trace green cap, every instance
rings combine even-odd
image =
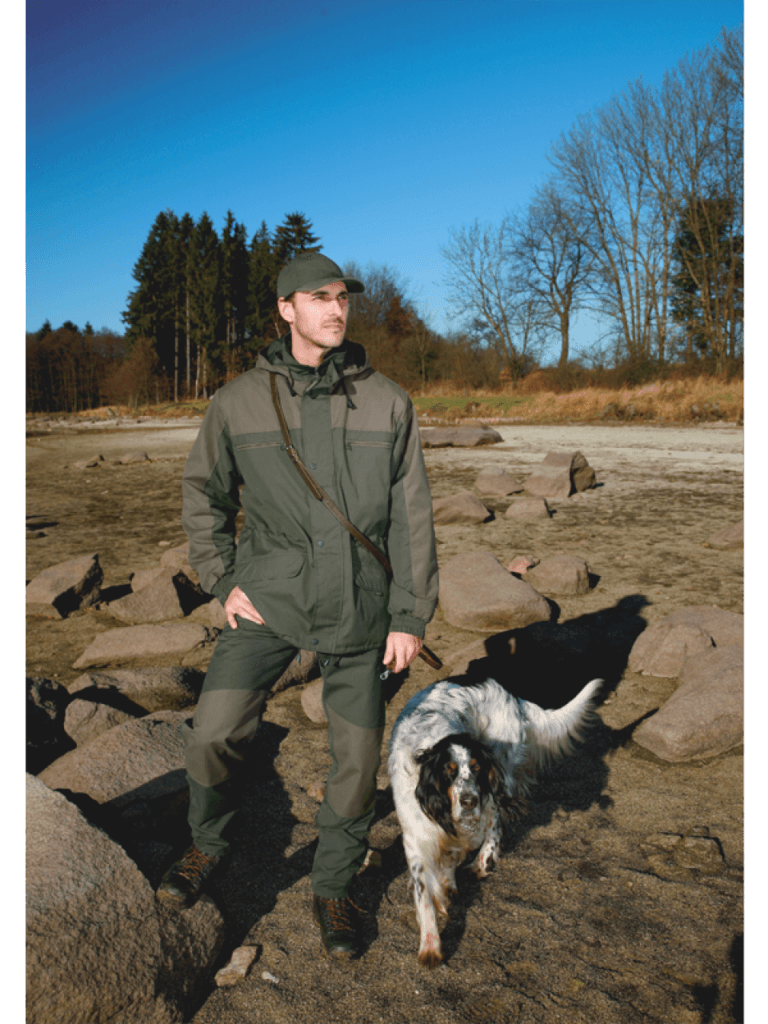
[[[284,298],[296,291],[313,291],[324,286],[342,280],[350,293],[359,293],[364,291],[363,283],[354,278],[344,276],[340,267],[326,256],[318,252],[303,252],[294,257],[280,272],[277,283],[277,298]]]

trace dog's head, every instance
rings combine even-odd
[[[420,771],[415,794],[424,813],[447,833],[456,836],[457,830],[472,831],[476,826],[487,800],[498,792],[500,783],[500,770],[488,751],[481,743],[466,734],[447,736],[434,746],[416,756]]]

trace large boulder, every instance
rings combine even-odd
[[[39,778],[52,789],[65,790],[74,794],[84,794],[105,807],[113,818],[117,815],[134,831],[147,831],[163,816],[183,815],[188,799],[183,742],[180,727],[189,716],[184,712],[163,711],[153,713],[115,727],[58,759],[40,773]]]
[[[53,761],[71,749],[73,745],[65,730],[66,711],[71,698],[66,688],[58,682],[41,677],[27,677],[26,682],[26,763],[27,771],[33,774],[37,774]]]
[[[181,569],[187,577],[195,584],[199,583],[199,577],[196,571],[192,569],[189,563],[189,541],[169,549],[162,554],[159,565],[163,566]]]
[[[65,618],[69,613],[79,608],[87,607],[98,601],[103,574],[99,562],[98,553],[80,557],[49,567],[32,579],[26,587],[26,609],[29,614],[57,619]]]
[[[448,447],[474,447],[498,443],[504,440],[498,432],[486,426],[478,427],[444,427],[422,428],[420,432],[422,448]]]
[[[590,588],[588,565],[582,560],[574,556],[558,555],[541,561],[534,567],[526,570],[526,580],[543,594],[569,595],[580,595],[588,593]]]
[[[66,798],[28,774],[26,801],[26,969],[26,1019],[37,1024],[138,1024],[175,1024],[188,1019],[223,945],[225,930],[221,914],[207,895],[182,914],[165,912],[156,902],[148,881],[122,848],[92,824]]]
[[[744,723],[744,656],[742,648],[734,645],[716,648],[688,659],[683,667],[679,687],[655,715],[641,723],[632,735],[634,741],[660,758],[672,762],[686,761],[718,755],[742,743]]]
[[[708,547],[721,550],[731,550],[743,548],[744,544],[744,523],[743,520],[725,527],[710,537],[707,543]]]
[[[83,653],[73,664],[73,668],[86,668],[139,661],[156,660],[163,657],[180,659],[191,651],[213,639],[209,630],[201,624],[186,622],[166,625],[137,625],[108,630],[99,634]]]
[[[685,622],[695,625],[709,633],[716,646],[743,645],[744,641],[744,616],[738,613],[728,611],[715,606],[698,605],[688,606],[671,613],[661,621],[667,623]]]
[[[595,485],[595,472],[588,464],[582,453],[551,452],[546,456],[541,465],[537,466],[532,475],[525,483],[525,492],[532,497],[557,499],[566,498],[576,492],[585,490]]]
[[[506,496],[512,494],[522,492],[525,486],[506,473],[498,473],[484,472],[479,475],[475,481],[475,487],[481,494],[490,495]]]
[[[64,730],[77,746],[83,746],[105,732],[117,726],[140,716],[143,712],[129,712],[104,704],[85,699],[73,699],[68,706],[65,715]]]
[[[530,584],[509,573],[490,552],[473,552],[456,556],[440,568],[439,603],[445,618],[454,625],[479,632],[494,633],[504,630],[524,627],[534,622],[550,620],[551,614],[550,605]]]
[[[109,604],[108,611],[114,617],[131,624],[159,622],[183,618],[196,607],[209,599],[198,585],[192,583],[182,570],[167,565],[154,569],[134,574],[131,583],[133,592]]]
[[[197,703],[205,675],[199,669],[175,666],[126,669],[114,669],[107,672],[85,672],[67,687],[71,696],[138,714],[148,711],[171,710],[181,710]]]
[[[635,642],[630,653],[628,666],[632,672],[646,675],[662,677],[678,677],[687,659],[712,649],[714,645],[710,634],[699,626],[692,623],[681,621],[672,622],[665,619],[651,624],[642,632]]]
[[[491,511],[470,492],[465,491],[452,495],[437,499],[433,503],[433,518],[435,525],[460,524],[478,524],[486,521],[491,515]]]
[[[547,502],[544,498],[526,497],[515,497],[511,502],[505,513],[505,517],[519,519],[551,518],[551,513]]]

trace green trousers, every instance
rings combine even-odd
[[[182,726],[186,751],[187,777],[190,789],[189,823],[195,845],[206,854],[226,854],[229,849],[228,831],[239,809],[238,771],[256,737],[264,704],[272,687],[299,651],[265,627],[239,618],[237,630],[227,625],[218,640],[193,719]],[[335,898],[346,895],[349,882],[364,860],[367,836],[374,813],[376,778],[384,729],[383,646],[366,652],[346,655],[318,654],[323,678],[323,703],[329,725],[329,743],[332,762],[317,819],[319,840],[312,871],[312,889],[317,895]]]

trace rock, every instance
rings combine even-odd
[[[38,777],[49,787],[86,795],[120,817],[133,831],[145,831],[151,828],[164,816],[185,815],[188,800],[183,741],[180,727],[189,716],[186,712],[161,711],[117,726],[97,737],[87,744],[69,752],[47,767]]]
[[[88,460],[80,460],[73,463],[74,468],[83,469],[93,468],[98,467],[103,460],[103,456],[98,456]]]
[[[632,735],[634,741],[664,760],[674,762],[711,757],[725,752],[743,742],[744,715],[743,710],[743,679],[744,659],[743,650],[736,646],[727,646],[696,655],[685,662],[677,690],[653,717],[642,722]]]
[[[484,522],[492,516],[490,510],[468,491],[464,491],[457,494],[438,499],[433,502],[433,520],[436,525],[457,524],[476,524]]]
[[[158,907],[148,881],[121,847],[87,821],[77,807],[33,777],[27,776],[26,1020],[41,1024],[78,1024],[85,1021],[118,1024],[173,1024],[189,1018],[224,942],[224,922],[214,903],[206,895],[184,914],[171,914]]]
[[[26,589],[26,609],[30,614],[58,619],[64,618],[74,610],[94,604],[99,599],[99,588],[103,578],[102,570],[99,563],[98,554],[93,554],[74,559],[49,567],[32,579]]]
[[[162,656],[181,657],[211,639],[209,631],[202,625],[195,623],[181,623],[169,625],[137,625],[108,630],[98,635],[81,656],[73,664],[74,669],[123,663],[132,661],[156,659]]]
[[[160,565],[181,569],[187,577],[195,584],[199,584],[199,577],[196,571],[192,569],[188,561],[189,553],[189,542],[170,549],[162,554],[160,561]]]
[[[668,623],[685,622],[698,626],[709,634],[716,646],[743,645],[744,625],[744,615],[728,611],[715,606],[688,606],[669,614],[660,621]]]
[[[498,443],[503,440],[500,434],[491,428],[483,426],[484,427],[440,427],[424,428],[420,431],[422,447],[426,448],[443,447],[474,447]]]
[[[108,730],[137,717],[138,715],[86,699],[73,699],[68,706],[65,715],[64,729],[67,734],[77,746],[82,746]]]
[[[323,680],[319,679],[304,688],[301,694],[301,702],[304,712],[311,721],[317,724],[323,724],[328,722],[322,702]]]
[[[304,684],[320,676],[320,666],[317,652],[300,651],[298,661],[295,657],[285,671],[272,688],[272,693],[278,693],[292,686]]]
[[[640,635],[635,642],[630,653],[628,665],[632,672],[659,677],[677,677],[681,672],[687,658],[704,652],[713,648],[712,638],[708,632],[694,624],[680,621],[672,622],[667,618],[649,625]]]
[[[693,829],[690,835],[671,833],[658,833],[650,836],[641,844],[641,848],[653,870],[661,877],[669,880],[690,881],[692,870],[704,875],[719,875],[724,873],[727,868],[719,841],[716,837],[709,836],[709,830],[705,825]]]
[[[475,487],[482,494],[505,496],[510,494],[522,492],[525,487],[506,473],[481,473],[475,481]]]
[[[107,609],[111,615],[123,621],[134,624],[165,621],[182,618],[207,599],[200,587],[193,584],[181,570],[170,567],[162,567],[134,574],[131,581],[133,592],[109,604]]]
[[[69,695],[96,702],[136,715],[146,712],[165,710],[181,710],[195,704],[199,696],[204,679],[204,673],[197,669],[174,666],[127,669],[114,669],[107,672],[87,672],[78,677],[68,688]]]
[[[65,733],[66,710],[70,700],[70,696],[66,688],[57,682],[41,677],[27,677],[26,682],[26,770],[32,774],[37,774],[53,761],[71,749],[72,742]]]
[[[511,518],[528,519],[544,517],[550,518],[551,514],[547,501],[542,498],[525,497],[521,498],[514,498],[504,515]]]
[[[151,461],[146,452],[140,451],[133,451],[126,454],[118,460],[118,464],[124,465]]]
[[[439,603],[446,619],[454,625],[481,632],[494,633],[507,629],[520,628],[538,621],[548,621],[551,615],[549,604],[530,584],[512,575],[488,552],[472,552],[456,556],[440,569]]]
[[[227,617],[224,608],[217,599],[213,599],[204,604],[200,605],[191,612],[187,617],[187,621],[196,622],[221,630],[223,630],[227,624]]]
[[[516,637],[512,635],[500,634],[498,636],[482,638],[463,647],[446,658],[439,679],[445,679],[467,674],[471,664],[491,658],[501,660],[507,656],[514,655],[516,651]]]
[[[596,478],[594,470],[588,464],[582,453],[578,452],[549,452],[525,484],[525,492],[531,496],[545,498],[568,498],[572,493],[583,491],[594,486]]]
[[[526,580],[532,584],[538,591],[545,594],[578,595],[588,593],[590,588],[588,567],[581,559],[566,555],[559,555],[543,560],[536,566],[526,571]]]
[[[236,984],[245,978],[258,954],[258,948],[254,946],[241,946],[234,950],[228,963],[216,973],[214,980],[217,987],[224,987]]]
[[[744,544],[744,524],[743,520],[738,523],[732,524],[719,531],[711,537],[707,543],[708,547],[721,550],[730,550],[743,548]]]

